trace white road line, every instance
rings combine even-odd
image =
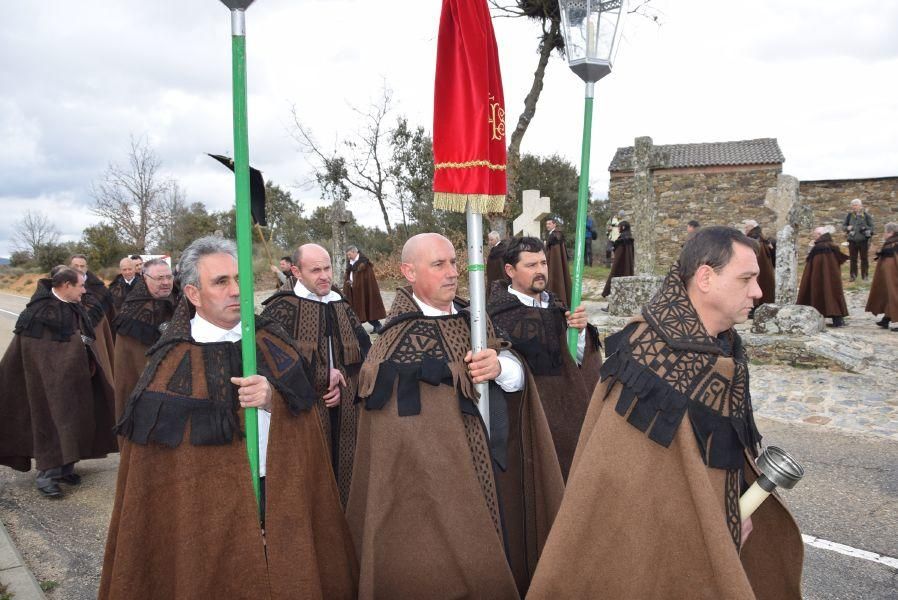
[[[1,312],[17,317],[19,316],[19,313],[15,313],[7,310],[1,309],[0,308],[0,312]]]
[[[874,562],[898,569],[898,558],[894,558],[863,550],[858,549],[838,543],[807,535],[802,534],[802,538],[805,544],[814,547],[835,552],[849,556]]]
[[[30,297],[28,297],[20,295],[7,292],[0,292],[0,295],[4,295],[9,296],[26,299],[30,300]]]

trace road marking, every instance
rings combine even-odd
[[[805,544],[814,547],[874,562],[898,569],[898,558],[894,558],[863,550],[858,549],[842,544],[807,535],[802,534],[802,538]]]
[[[7,310],[1,309],[0,308],[0,312],[1,312],[17,317],[19,316],[19,313],[15,313]]]
[[[4,295],[9,296],[26,299],[30,300],[30,297],[28,297],[20,295],[7,292],[0,292],[0,294]]]

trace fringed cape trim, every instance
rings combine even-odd
[[[59,300],[52,293],[51,279],[40,279],[37,285],[37,289],[16,322],[13,333],[39,339],[44,337],[46,332],[50,332],[52,341],[67,342],[78,330],[83,335],[94,340],[95,336],[87,311],[82,305]]]

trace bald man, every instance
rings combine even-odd
[[[410,286],[399,289],[389,315],[362,368],[358,390],[365,403],[359,418],[359,433],[353,482],[347,512],[360,567],[360,598],[522,598],[563,492],[563,481],[547,423],[532,378],[519,357],[508,350],[509,344],[497,338],[490,322],[488,348],[472,355],[468,303],[456,295],[458,283],[455,248],[446,237],[432,233],[414,236],[403,247],[401,271]],[[475,383],[490,382],[489,433],[482,420]]]
[[[112,294],[113,302],[116,312],[120,309],[126,297],[133,289],[137,281],[136,266],[134,261],[130,257],[126,257],[120,260],[119,265],[120,273],[109,286],[109,290]]]
[[[262,314],[282,325],[298,344],[303,356],[314,372],[314,386],[318,397],[317,408],[329,447],[331,462],[344,507],[348,498],[355,447],[358,416],[358,407],[355,403],[359,370],[371,343],[367,333],[348,302],[332,288],[333,276],[331,258],[327,250],[316,244],[306,244],[295,249],[291,271],[297,283],[291,288],[286,285],[263,303],[264,307]]]

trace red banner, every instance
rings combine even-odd
[[[485,0],[444,0],[439,30],[435,85],[433,140],[434,166],[434,207],[463,213],[469,201],[475,213],[499,212],[503,210],[507,186],[506,173],[505,108],[497,46],[490,14]]]

